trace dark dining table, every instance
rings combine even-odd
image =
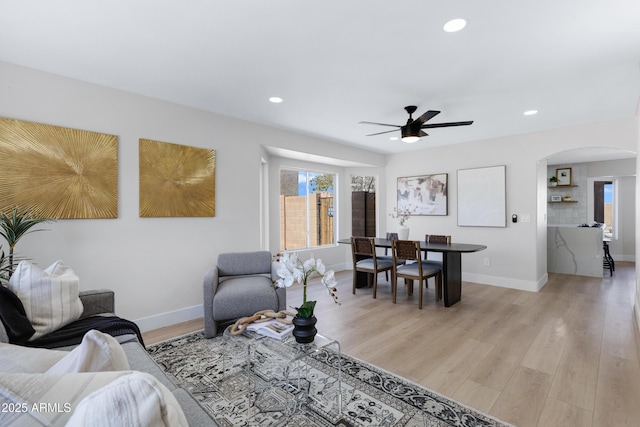
[[[469,253],[481,251],[487,248],[487,246],[478,244],[456,243],[428,243],[425,241],[421,241],[421,250],[431,252],[437,252],[442,253],[442,259],[443,267],[442,272],[443,298],[445,307],[449,307],[461,300],[461,294],[462,274],[461,270],[463,253]],[[375,246],[381,248],[391,248],[391,240],[383,238],[375,238]],[[351,244],[351,239],[340,239],[337,243],[346,244]]]

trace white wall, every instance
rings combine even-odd
[[[81,280],[81,289],[109,288],[115,290],[117,314],[138,322],[143,330],[202,316],[202,278],[221,252],[261,250],[260,196],[261,162],[265,155],[263,145],[295,149],[311,153],[330,153],[338,159],[384,165],[383,155],[253,124],[165,102],[7,64],[0,62],[0,117],[50,124],[117,135],[119,140],[119,160],[118,183],[119,215],[117,219],[101,220],[60,220],[46,226],[48,230],[26,236],[16,250],[44,267],[61,258],[77,272]],[[216,216],[211,218],[139,218],[138,163],[138,138],[145,138],[216,150]],[[328,251],[338,253],[326,262],[344,263],[343,248]],[[340,218],[349,215],[340,209]],[[277,226],[270,236],[277,236]]]
[[[350,236],[350,202],[347,175],[371,170],[381,181],[378,188],[379,234],[396,230],[396,223],[387,215],[396,204],[396,177],[437,173],[449,173],[449,215],[445,217],[411,217],[411,238],[422,239],[426,233],[452,234],[454,241],[487,244],[487,251],[463,256],[463,275],[466,280],[524,289],[537,289],[546,281],[546,249],[546,229],[541,233],[547,208],[540,205],[539,186],[546,187],[546,158],[556,152],[587,146],[606,146],[636,151],[638,143],[636,119],[621,120],[430,149],[385,157],[379,154],[253,124],[165,102],[60,77],[0,62],[0,116],[119,135],[119,218],[109,220],[61,220],[47,226],[48,231],[26,236],[16,249],[43,266],[61,258],[79,273],[82,289],[110,288],[116,291],[117,314],[138,322],[144,330],[200,316],[202,312],[201,278],[220,252],[257,250],[262,247],[260,207],[262,159],[267,160],[269,188],[278,182],[272,178],[279,164],[291,165],[293,161],[268,155],[263,146],[276,147],[368,164],[374,168],[336,167],[340,181],[340,237]],[[140,137],[216,150],[216,218],[138,218],[138,141]],[[456,227],[456,169],[507,164],[507,215],[530,213],[532,223],[509,223],[506,228]],[[349,249],[340,246],[315,253],[331,265],[350,265]],[[278,251],[272,244],[278,232],[273,211],[277,198],[277,190],[269,198],[270,251]],[[488,268],[482,264],[486,256],[492,261]],[[428,137],[419,143],[428,147]]]
[[[427,148],[423,151],[389,156],[386,170],[387,178],[387,209],[392,209],[395,204],[396,177],[442,173],[449,173],[449,215],[442,217],[411,217],[408,223],[411,239],[423,239],[426,233],[451,234],[453,242],[485,244],[489,248],[481,252],[463,255],[463,280],[529,290],[539,290],[546,282],[546,174],[547,169],[546,158],[557,152],[584,147],[609,147],[635,151],[637,137],[634,117],[626,120],[619,120],[474,142],[447,147]],[[457,213],[456,170],[490,166],[506,165],[507,228],[457,227]],[[389,218],[386,224],[390,232],[398,226]],[[531,223],[525,223],[521,221],[523,213],[531,215]],[[511,214],[517,214],[520,219],[518,223],[511,223]],[[418,143],[428,146],[429,137]],[[489,258],[490,266],[483,265],[484,258]]]

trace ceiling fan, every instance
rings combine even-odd
[[[374,122],[362,121],[359,123],[371,124],[395,127],[401,129],[401,140],[407,143],[413,143],[418,141],[422,137],[429,135],[421,129],[445,127],[460,126],[471,125],[473,121],[452,122],[446,123],[424,124],[429,120],[436,116],[440,111],[429,110],[416,119],[412,119],[412,114],[417,110],[417,106],[406,106],[405,109],[409,115],[406,125],[398,125]],[[393,130],[385,131],[366,135],[369,136],[378,135],[396,131],[395,129]]]

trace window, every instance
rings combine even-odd
[[[614,194],[614,183],[611,181],[594,181],[594,221],[600,223],[604,223],[605,227],[604,231],[605,237],[614,237],[615,223],[614,207],[615,203]]]
[[[280,174],[280,248],[286,250],[309,248],[334,244],[336,240],[335,233],[335,208],[334,191],[336,178],[335,174],[291,169],[281,169]]]

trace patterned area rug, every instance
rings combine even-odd
[[[285,367],[266,346],[251,346],[254,350],[249,358],[247,350],[248,338],[240,337],[205,339],[201,331],[148,347],[148,351],[157,363],[182,387],[190,392],[221,426],[273,426],[310,427],[314,426],[415,427],[461,426],[468,427],[492,426],[496,427],[509,425],[452,401],[407,380],[343,354],[339,355],[331,349],[324,349],[304,359],[303,368],[295,371],[286,384],[282,381]],[[338,394],[342,394],[342,407],[339,411]],[[250,370],[246,364],[247,359],[252,361]],[[342,382],[338,388],[338,376]]]

